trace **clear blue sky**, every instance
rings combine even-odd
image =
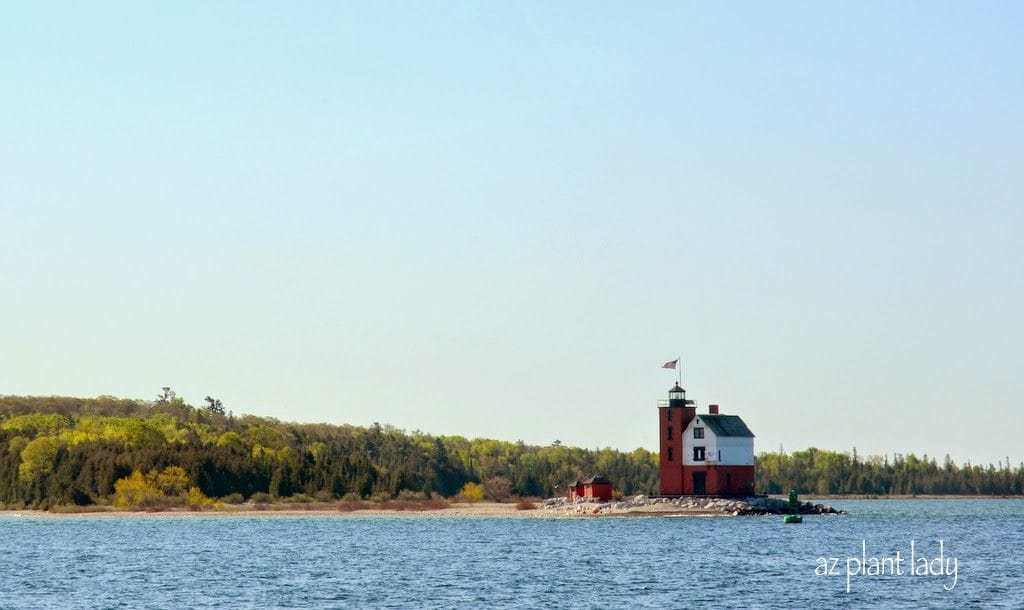
[[[681,354],[689,396],[745,417],[761,450],[819,447],[868,453],[915,452],[977,462],[1022,461],[1024,307],[1024,42],[1020,3],[900,3],[731,5],[552,3],[240,4],[179,3],[157,8],[126,4],[8,6],[0,27],[0,227],[3,231],[0,394],[153,396],[167,384],[195,405],[211,393],[233,410],[292,420],[389,424],[428,432],[624,448],[657,447],[655,406],[674,378],[658,366]]]

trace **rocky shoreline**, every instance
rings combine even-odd
[[[789,504],[784,500],[765,497],[728,498],[702,497],[655,498],[640,495],[607,502],[594,501],[583,498],[571,501],[563,497],[547,499],[539,506],[539,510],[557,512],[564,516],[725,516],[789,514]],[[845,512],[826,505],[802,502],[797,510],[801,514],[837,515]]]

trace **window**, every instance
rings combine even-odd
[[[672,410],[670,409],[666,409],[666,417],[668,421],[672,421]]]
[[[673,448],[668,446],[667,451],[667,461],[673,461]]]
[[[667,440],[673,440],[673,428],[674,427],[670,426],[667,429]]]
[[[705,461],[705,447],[693,447],[693,461]]]
[[[732,486],[732,480],[731,473],[727,473],[726,478],[726,488],[731,490]]]
[[[704,427],[695,427],[693,430],[693,437],[696,439],[701,439],[705,438],[704,431]]]

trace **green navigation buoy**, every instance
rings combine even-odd
[[[789,494],[789,510],[791,514],[789,514],[784,517],[784,523],[788,524],[791,523],[802,523],[802,516],[798,514],[799,506],[799,502],[797,493],[795,490],[791,490]]]

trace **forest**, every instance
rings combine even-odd
[[[989,464],[985,466],[967,463],[959,466],[946,454],[940,466],[934,457],[897,454],[891,456],[859,456],[855,448],[849,453],[809,449],[790,453],[760,453],[756,459],[758,490],[763,493],[784,493],[791,489],[808,494],[907,495],[1024,495],[1024,463],[1012,468],[1008,457],[996,466]]]
[[[504,497],[548,497],[565,493],[565,485],[573,479],[601,474],[611,479],[617,494],[656,494],[658,481],[657,455],[647,450],[584,449],[560,445],[535,446],[517,442],[434,435],[377,424],[370,426],[292,423],[248,415],[236,417],[214,399],[198,408],[166,393],[154,402],[102,396],[95,398],[0,396],[0,508],[51,508],[60,506],[102,504],[143,505],[149,497],[184,497],[191,504],[218,498],[315,498],[321,502],[347,498],[393,498],[412,493],[422,497],[452,497],[472,483]],[[758,493],[779,493],[792,489],[811,494],[966,494],[1019,495],[1024,491],[1024,466],[957,466],[947,457],[940,467],[934,458],[896,455],[892,459],[811,449],[791,453],[761,453],[757,458]]]

